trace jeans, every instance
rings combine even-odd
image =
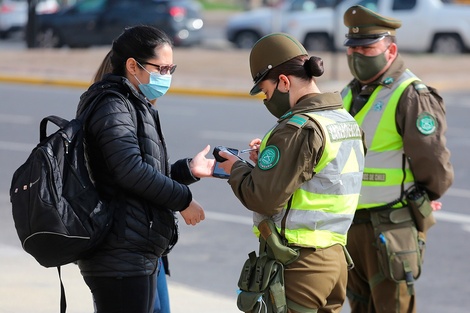
[[[153,313],[170,313],[170,308],[168,288],[167,283],[165,270],[163,264],[162,259],[159,259],[158,263],[157,272],[158,273],[156,278],[157,284],[157,289],[155,295],[155,301]]]

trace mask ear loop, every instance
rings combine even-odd
[[[150,75],[152,73],[150,72],[142,65],[136,60],[136,63],[145,71]]]
[[[150,77],[151,73],[147,70],[136,60],[135,60],[138,65],[145,71],[149,74]],[[135,79],[140,83],[138,84],[142,84],[142,82],[138,79],[136,75],[135,74],[133,75]]]
[[[137,80],[139,84],[142,84],[142,82],[138,79],[136,75],[135,74],[133,75],[136,80]]]
[[[270,98],[272,98],[273,95],[275,91],[276,90],[278,89],[278,84],[279,86],[280,79],[278,78],[275,89],[274,88],[273,94],[272,93]],[[267,98],[267,95],[266,96]]]

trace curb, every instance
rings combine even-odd
[[[86,90],[90,86],[90,82],[75,80],[53,79],[47,78],[36,77],[6,76],[0,75],[0,82],[6,83],[19,84],[46,85],[63,87],[78,88]],[[175,87],[171,87],[167,94],[172,94],[194,96],[226,97],[254,99],[255,98],[265,98],[261,95],[257,96],[252,96],[247,92],[230,91],[226,90],[202,89],[183,88]]]

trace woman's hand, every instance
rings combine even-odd
[[[215,165],[215,159],[207,159],[206,156],[209,153],[210,149],[210,145],[208,145],[192,159],[189,165],[190,165],[190,169],[193,176],[200,178],[207,177],[211,177],[212,175],[213,169]]]
[[[184,219],[187,225],[193,225],[193,226],[205,219],[205,215],[204,211],[202,207],[198,202],[193,199],[187,208],[182,211],[180,211],[180,213]]]

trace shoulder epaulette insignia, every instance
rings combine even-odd
[[[304,126],[308,119],[305,117],[301,115],[293,115],[295,116],[291,117],[287,123],[287,124],[292,125],[299,128],[303,127]]]
[[[419,81],[415,81],[414,83],[413,81],[413,85],[415,89],[418,93],[424,93],[429,92],[429,90],[426,85]]]

